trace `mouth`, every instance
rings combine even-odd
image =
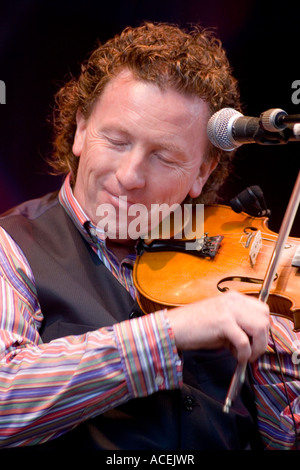
[[[105,189],[105,196],[102,200],[103,202],[102,207],[98,206],[97,214],[99,217],[97,225],[105,234],[105,236],[111,239],[132,240],[136,240],[143,234],[148,232],[149,220],[149,214],[147,208],[140,203],[134,202],[128,199],[126,195],[118,195]]]
[[[117,195],[107,190],[106,189],[107,196],[108,194],[109,201],[114,207],[120,210],[124,210],[128,211],[129,208],[134,205],[139,203],[128,200],[128,197],[125,195]]]

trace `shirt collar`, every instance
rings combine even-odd
[[[71,174],[69,173],[65,179],[59,192],[59,199],[60,203],[66,211],[79,231],[88,242],[96,245],[99,241],[104,243],[104,239],[101,239],[101,235],[94,224],[90,221],[87,215],[75,197],[71,185]]]
[[[69,173],[66,177],[59,192],[59,201],[75,225],[86,241],[96,249],[98,249],[99,245],[107,252],[108,252],[103,234],[90,220],[85,212],[75,197],[71,185],[71,174]],[[122,261],[132,264],[136,258],[136,254],[131,254]]]

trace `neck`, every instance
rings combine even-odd
[[[106,245],[109,250],[116,256],[119,261],[121,261],[129,255],[135,253],[135,247],[136,241],[132,241],[123,243],[124,241],[120,242],[115,240],[107,239],[106,241]]]

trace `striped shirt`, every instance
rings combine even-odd
[[[78,336],[65,337],[43,344],[39,335],[39,327],[44,319],[36,293],[34,279],[30,267],[21,250],[4,230],[0,228],[0,293],[1,299],[0,328],[0,447],[40,444],[72,429],[84,419],[91,418],[123,403],[132,398],[146,396],[159,390],[174,389],[182,386],[182,365],[176,349],[173,335],[163,311]],[[252,365],[250,370],[258,411],[258,425],[267,449],[295,449],[295,434],[300,425],[300,390],[298,350],[300,355],[300,336],[292,330],[292,325],[288,320],[271,316],[272,332],[266,353]],[[89,220],[74,197],[67,177],[59,194],[59,200],[82,235],[86,238],[105,265],[135,298],[135,291],[132,280],[132,267],[135,261],[134,256],[129,256],[120,263],[106,247],[103,237]],[[281,368],[277,365],[279,356]],[[283,383],[281,372],[286,379]]]
[[[40,444],[73,428],[83,420],[94,417],[133,398],[143,397],[158,391],[176,389],[182,387],[182,364],[176,348],[172,330],[163,311],[126,321],[79,336],[70,336],[43,343],[38,332],[44,317],[36,294],[35,283],[31,269],[21,250],[4,230],[0,229],[0,422],[0,448]],[[67,178],[58,197],[82,234],[90,241],[89,232],[97,229],[91,225],[74,198]],[[130,258],[120,265],[107,251],[104,242],[94,237],[93,248],[116,277],[126,286],[130,285],[129,266],[134,261]]]
[[[266,353],[253,363],[250,370],[258,413],[258,423],[265,447],[270,450],[298,450],[297,443],[299,439],[300,422],[300,334],[293,331],[294,326],[289,320],[271,315],[271,332]]]

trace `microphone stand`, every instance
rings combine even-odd
[[[259,295],[259,300],[265,303],[267,302],[272,283],[274,279],[282,251],[285,245],[297,212],[300,201],[300,170],[297,179],[280,228],[277,241],[275,245]],[[247,363],[239,363],[237,366],[233,376],[231,382],[225,401],[223,410],[227,414],[233,402],[240,390],[244,381],[247,365]]]

